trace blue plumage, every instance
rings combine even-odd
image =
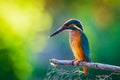
[[[83,29],[83,27],[79,20],[75,19],[71,19],[67,20],[64,24],[64,25],[69,26],[71,24],[76,24],[76,26],[78,26],[82,31]],[[75,28],[70,27],[73,29]]]
[[[87,38],[85,34],[83,33],[85,32],[80,31],[81,37],[81,45],[85,56],[88,62],[89,61],[90,63],[91,59],[90,52],[89,43]]]

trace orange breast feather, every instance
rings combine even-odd
[[[74,55],[75,59],[77,59],[79,61],[86,61],[86,59],[84,53],[82,49],[81,42],[81,36],[79,31],[78,30],[74,30],[70,32],[69,41],[70,41],[70,45]]]

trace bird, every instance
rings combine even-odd
[[[65,21],[63,25],[50,35],[50,37],[51,37],[63,31],[69,31],[69,40],[70,46],[71,48],[75,59],[72,60],[72,64],[73,63],[76,61],[80,62],[83,61],[87,62],[91,62],[90,48],[89,45],[88,39],[84,32],[84,28],[80,20],[76,19],[70,19],[66,21]],[[88,67],[86,66],[81,67],[83,68],[83,71],[85,75],[88,73]]]

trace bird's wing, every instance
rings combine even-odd
[[[85,34],[81,31],[80,30],[81,38],[81,45],[85,56],[88,62],[89,61],[90,62],[91,61],[90,50],[88,40]]]

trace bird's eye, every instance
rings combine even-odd
[[[65,28],[69,27],[67,26],[69,25],[64,25]]]
[[[70,25],[66,24],[67,27]]]

